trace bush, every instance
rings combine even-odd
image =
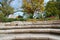
[[[1,19],[2,21],[0,22],[7,22],[18,21],[27,21],[25,19],[21,18],[15,18],[17,19],[12,18],[8,18],[4,17],[5,18]]]
[[[4,18],[4,15],[1,11],[0,13],[0,22],[2,22]]]
[[[33,14],[30,14],[29,18],[32,19],[33,19]]]
[[[18,18],[14,21],[26,21],[26,20],[22,18]]]
[[[7,18],[5,17],[2,22],[11,22],[15,20],[12,18]]]

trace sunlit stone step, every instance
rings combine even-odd
[[[60,40],[60,22],[54,21],[44,21],[30,22],[20,22],[16,21],[18,22],[5,23],[3,25],[6,25],[4,26],[0,26],[0,40],[33,40],[31,39],[36,40]],[[1,22],[0,25],[2,25],[2,24]],[[55,36],[55,34],[56,34],[56,35]]]
[[[11,29],[16,28],[60,28],[60,25],[25,25],[21,26],[0,26],[0,29],[5,29],[3,28],[8,29],[11,28],[9,29],[13,28]]]
[[[50,40],[48,39],[60,40],[60,36],[47,34],[0,34],[0,40],[7,40],[20,39],[45,39]]]
[[[3,23],[0,22],[0,25],[3,26],[14,26],[19,25],[17,26],[26,25],[52,25],[56,24],[54,25],[60,24],[60,20],[53,20],[51,21],[34,21],[36,22],[28,21],[15,21],[11,22]]]
[[[13,29],[9,30],[0,30],[0,34],[9,33],[46,33],[44,32],[51,33],[49,32],[54,33],[59,33],[60,35],[60,29]]]

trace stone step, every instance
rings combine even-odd
[[[0,40],[9,40],[20,39],[24,40],[25,39],[31,39],[29,40],[34,39],[41,39],[44,40],[42,39],[51,40],[49,39],[54,40],[60,40],[60,36],[48,34],[0,34]]]
[[[11,34],[14,33],[12,34],[17,33],[55,33],[60,34],[60,29],[10,29],[12,30],[8,29],[10,30],[0,30],[0,34],[5,34],[3,33],[7,34],[5,33],[10,34]]]
[[[4,23],[2,23],[0,21],[0,25],[3,26],[3,25],[6,26],[14,26],[19,25],[17,26],[26,25],[53,25],[51,24],[55,25],[60,24],[60,20],[53,20],[51,21],[38,21],[34,22],[30,21],[16,21]]]
[[[15,28],[19,29],[30,28],[56,28],[60,29],[60,25],[26,25],[22,26],[0,26],[0,29],[12,29],[14,28],[17,29]]]
[[[41,24],[37,23],[30,24],[28,23],[21,23],[23,24],[19,23],[20,24],[16,23],[10,24],[6,23],[5,26],[19,26],[23,25],[21,26],[26,25],[59,25],[60,23],[39,23]]]
[[[0,25],[0,40],[60,40],[60,22],[58,21],[59,22],[55,21],[44,21],[30,22],[20,22],[16,21],[18,22],[5,23],[4,24],[2,23],[0,23],[1,27]],[[3,24],[4,26],[1,25]]]

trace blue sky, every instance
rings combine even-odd
[[[22,6],[22,0],[15,0],[11,2],[11,6],[16,10],[21,9],[20,7]],[[17,12],[13,14],[15,15],[13,16],[23,15],[23,12]]]
[[[11,2],[11,6],[15,8],[16,9],[21,7],[22,5],[22,0],[15,0]]]
[[[44,0],[45,4],[46,3],[50,0]]]

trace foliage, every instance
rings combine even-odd
[[[2,13],[3,13],[5,17],[9,15],[14,13],[14,9],[7,3],[9,1],[7,0],[8,1],[2,0],[4,1],[0,2],[1,7],[0,5],[0,11],[2,11]]]
[[[26,20],[22,18],[18,18],[18,19],[15,20],[17,21],[26,21]]]
[[[57,8],[56,7],[55,2],[48,2],[46,8],[47,17],[48,16],[54,16],[56,13]]]
[[[34,13],[35,10],[39,9],[39,11],[43,11],[44,9],[44,8],[43,4],[44,0],[23,0],[23,4],[22,8],[24,9],[24,12],[30,13]]]
[[[32,18],[33,14],[30,14],[29,18],[32,19],[33,19],[33,16]]]
[[[0,22],[3,21],[4,17],[4,15],[1,11],[0,13]]]
[[[60,2],[56,2],[56,7],[58,10],[57,9],[57,13],[58,15],[60,20]]]
[[[47,17],[49,18],[45,18],[45,20],[48,20],[46,21],[51,20],[60,20],[56,17],[52,18]]]
[[[27,21],[25,19],[21,18],[14,18],[16,19],[12,18],[8,18],[4,17],[1,22],[7,22],[18,21]]]
[[[46,13],[47,17],[54,16],[58,16],[56,17],[60,16],[60,2],[53,2],[49,1],[46,6]]]
[[[12,22],[14,20],[11,18],[6,18],[6,16],[2,22]]]
[[[19,16],[21,15],[17,16],[17,18],[23,18],[23,16]]]

